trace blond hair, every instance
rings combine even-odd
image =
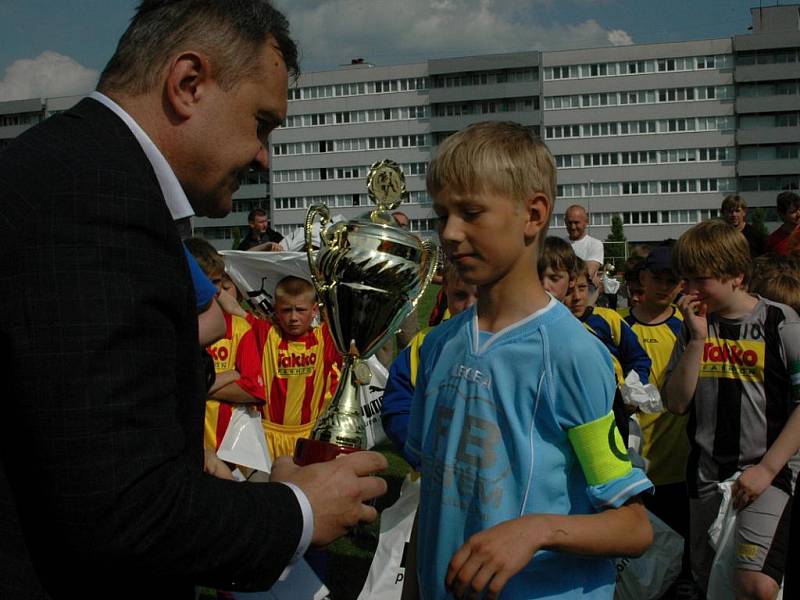
[[[198,237],[194,237],[183,240],[186,247],[196,260],[198,264],[207,276],[211,278],[225,273],[225,265],[224,260],[217,250],[205,239]]]
[[[682,277],[701,276],[708,275],[722,279],[728,279],[743,275],[743,284],[748,284],[751,272],[751,258],[747,241],[741,233],[731,225],[721,220],[709,220],[700,223],[689,229],[679,238],[672,251],[673,272]]]
[[[316,292],[311,282],[302,278],[294,276],[286,276],[277,283],[275,290],[275,299],[294,298],[300,296],[305,296],[310,297],[314,301],[316,297]]]
[[[779,273],[772,277],[766,278],[759,277],[750,283],[749,290],[753,293],[758,294],[770,300],[791,306],[796,311],[800,311],[800,280],[794,274],[786,273]]]
[[[500,194],[520,203],[532,194],[541,193],[547,197],[548,203],[546,224],[538,234],[541,247],[546,235],[556,193],[556,169],[554,160],[548,148],[532,130],[514,122],[482,122],[473,124],[447,138],[440,146],[428,170],[427,177],[427,188],[430,195],[435,197],[447,188],[459,193],[472,193],[482,191],[490,191]]]
[[[542,248],[537,260],[537,268],[540,279],[542,278],[545,270],[550,267],[554,272],[563,271],[567,272],[570,279],[575,279],[576,260],[579,260],[575,254],[570,244],[562,238],[551,236],[547,236],[544,240]]]

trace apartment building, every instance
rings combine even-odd
[[[770,227],[776,219],[774,201],[779,190],[800,188],[800,4],[753,8],[751,32],[730,38],[559,51],[535,51],[441,59],[405,65],[375,66],[361,59],[329,71],[305,73],[289,91],[289,111],[285,125],[272,133],[270,173],[250,173],[234,197],[234,212],[222,219],[194,218],[195,231],[220,248],[230,248],[252,207],[268,208],[275,228],[285,234],[302,225],[309,205],[324,203],[347,219],[370,209],[364,181],[370,164],[388,157],[402,166],[410,195],[404,207],[414,231],[429,236],[434,229],[429,198],[425,190],[425,170],[439,143],[453,132],[480,120],[514,120],[538,132],[550,147],[558,164],[558,195],[551,224],[553,233],[564,236],[563,213],[571,203],[588,208],[593,236],[605,239],[614,216],[621,216],[628,241],[654,241],[677,237],[691,224],[716,216],[724,195],[739,191],[753,208],[763,207]],[[66,108],[70,99],[37,99],[0,103],[0,147],[53,110]]]

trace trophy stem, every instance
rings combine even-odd
[[[365,425],[361,412],[361,404],[359,396],[359,388],[369,382],[369,377],[364,377],[364,371],[369,374],[369,367],[360,360],[350,355],[345,355],[341,377],[335,394],[327,408],[319,418],[311,434],[311,439],[298,439],[295,451],[295,462],[300,465],[311,464],[330,460],[339,454],[348,453],[366,449],[367,442]]]

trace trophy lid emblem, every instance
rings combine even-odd
[[[409,194],[406,188],[405,179],[401,167],[394,161],[386,159],[372,164],[367,177],[367,189],[369,197],[378,207],[370,213],[371,221],[378,223],[389,224],[393,222],[389,212],[397,208],[403,201],[408,199]]]

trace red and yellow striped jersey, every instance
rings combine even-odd
[[[265,409],[265,419],[273,423],[284,425],[302,425],[315,422],[336,389],[342,362],[326,324],[314,328],[306,334],[296,337],[286,335],[274,324],[265,322],[261,337],[266,340],[262,352],[262,367],[267,403]]]
[[[252,395],[260,399],[264,399],[264,384],[261,369],[261,363],[255,335],[249,323],[243,318],[224,313],[226,324],[226,336],[206,349],[214,361],[215,370],[217,374],[234,369],[239,373],[240,378],[236,383]],[[218,449],[230,421],[234,404],[208,399],[206,403],[204,445],[208,448]]]

